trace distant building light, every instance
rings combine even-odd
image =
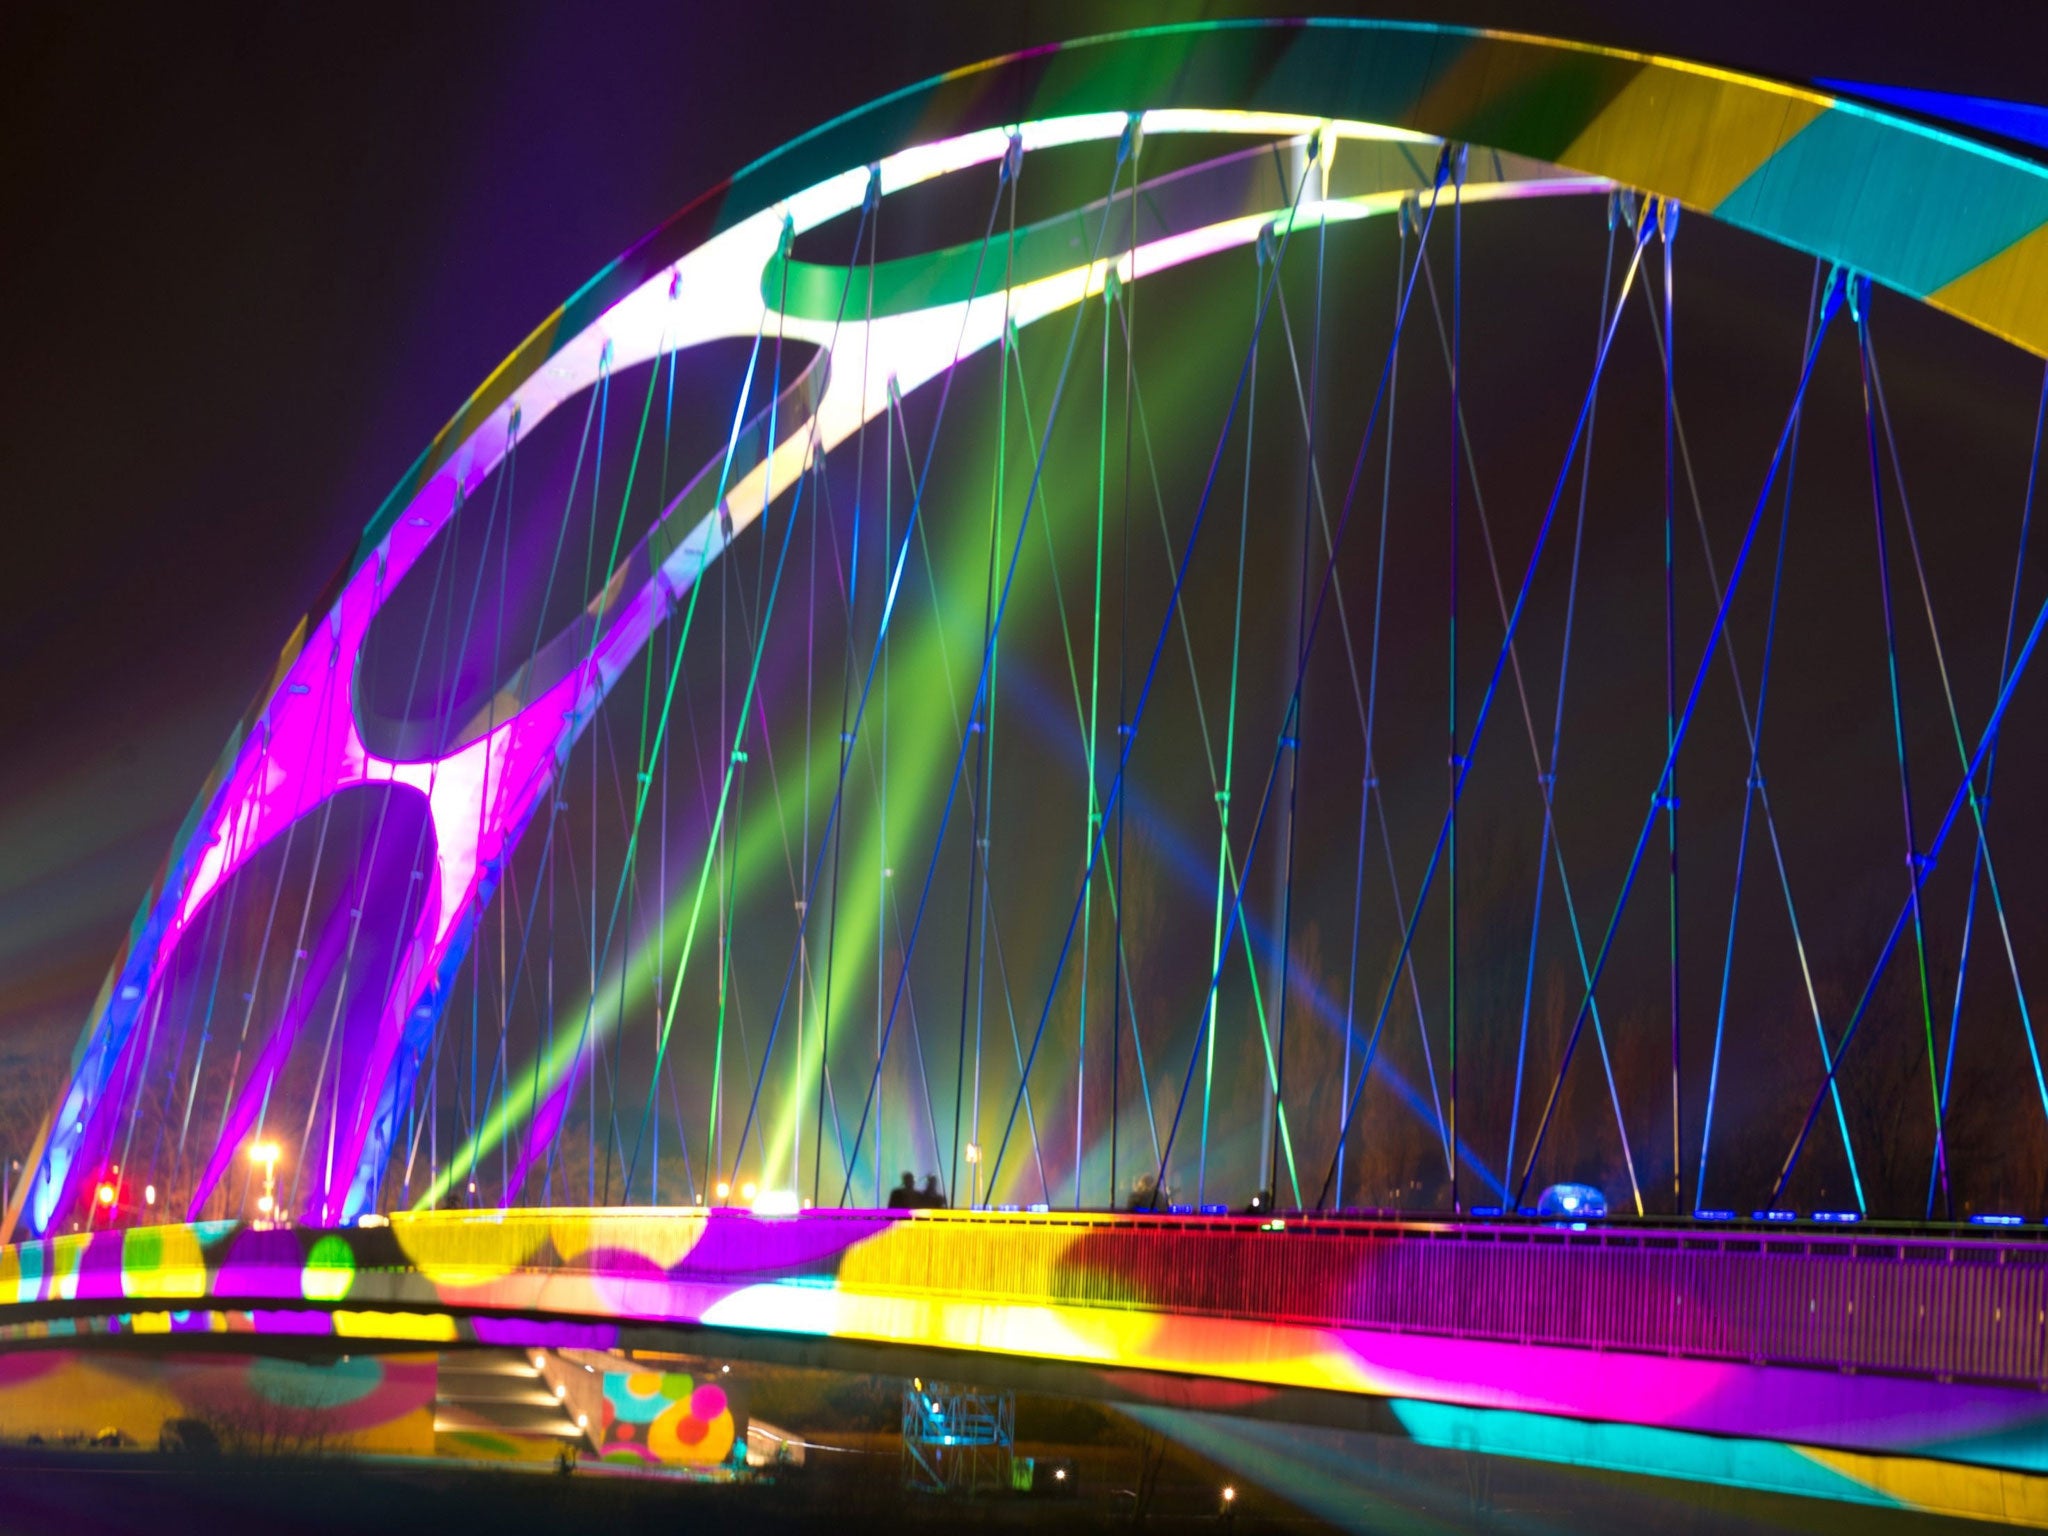
[[[153,1206],[156,1200],[156,1188],[153,1183],[144,1185],[144,1205]]]
[[[102,1182],[97,1189],[96,1196],[99,1203],[103,1206],[112,1206],[116,1198],[116,1189],[112,1183]]]
[[[756,1184],[751,1180],[744,1183],[741,1188],[742,1199],[750,1204],[756,1199],[759,1192]]]

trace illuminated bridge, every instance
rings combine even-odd
[[[2028,674],[2048,613],[2030,537],[2048,344],[2048,174],[2028,147],[1846,95],[1565,43],[1404,23],[1211,23],[1089,39],[944,75],[835,120],[737,173],[599,272],[489,377],[377,510],[203,786],[103,988],[6,1222],[0,1344],[467,1346],[613,1351],[739,1346],[903,1372],[934,1353],[1135,1402],[1338,1419],[1473,1448],[1909,1505],[2048,1521],[2048,1088],[2025,985],[2048,937],[2048,854],[2028,807],[2048,715]]]

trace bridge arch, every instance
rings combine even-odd
[[[1710,215],[1869,278],[2037,354],[2048,352],[2048,178],[2025,159],[1835,96],[1672,60],[1521,36],[1396,22],[1220,22],[1122,33],[1010,56],[911,86],[813,131],[707,193],[597,275],[534,332],[457,413],[371,519],[350,562],[286,647],[271,681],[200,795],[89,1018],[74,1072],[9,1221],[47,1234],[79,1210],[82,1179],[111,1142],[116,1082],[172,955],[232,872],[349,785],[404,784],[426,801],[436,837],[423,915],[379,1011],[363,1021],[362,1068],[334,1176],[306,1193],[305,1216],[346,1221],[371,1206],[420,1061],[480,913],[567,753],[632,658],[735,538],[797,484],[813,459],[869,420],[893,387],[914,388],[976,345],[1169,262],[1256,240],[1288,207],[1267,185],[1237,185],[1229,219],[1189,215],[1135,248],[991,288],[952,251],[915,264],[926,291],[886,302],[849,335],[843,317],[851,285],[784,257],[788,238],[926,178],[1064,141],[1179,132],[1322,141],[1324,176],[1380,145],[1388,164],[1365,190],[1324,200],[1368,213],[1412,205],[1431,188],[1431,156],[1442,143],[1478,145],[1523,159],[1491,168],[1500,195],[1617,185]],[[591,606],[480,713],[453,750],[432,759],[383,759],[363,745],[351,677],[357,649],[385,598],[524,432],[611,372],[715,338],[760,335],[772,311],[789,335],[821,345],[820,360],[763,410],[737,412],[729,450],[684,491]],[[543,1110],[529,1146],[553,1127]]]

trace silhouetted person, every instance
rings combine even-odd
[[[913,1173],[906,1171],[901,1174],[899,1185],[890,1192],[887,1203],[888,1209],[908,1209],[917,1207],[919,1203],[919,1195]]]
[[[947,1202],[939,1188],[937,1174],[927,1174],[919,1199],[920,1205],[925,1208],[940,1209],[946,1208]]]

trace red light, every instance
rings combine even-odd
[[[116,1190],[114,1185],[110,1183],[103,1183],[98,1186],[97,1193],[97,1201],[103,1206],[110,1206],[114,1204],[116,1197]]]

